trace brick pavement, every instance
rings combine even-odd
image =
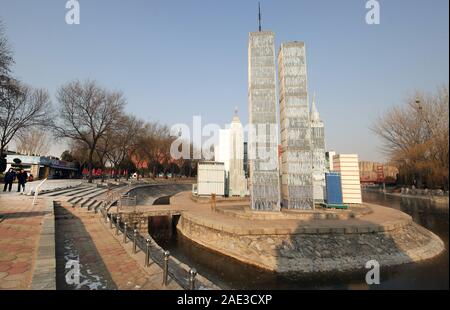
[[[181,289],[175,281],[170,281],[167,287],[162,286],[162,269],[153,262],[148,268],[143,266],[143,253],[131,254],[131,242],[123,246],[121,237],[117,238],[99,215],[80,208],[72,208],[70,204],[64,202],[61,206],[57,205],[55,209],[56,229],[56,255],[57,259],[56,282],[56,289]],[[52,202],[47,198],[41,197],[37,199],[38,204],[33,206],[32,197],[11,192],[0,194],[0,289],[31,289],[41,286],[35,286],[35,280],[40,281],[48,270],[38,270],[40,265],[36,263],[42,245],[46,248],[48,241],[40,245],[43,224],[48,218],[49,211],[48,204]],[[81,267],[81,282],[79,286],[67,284],[65,278],[67,271],[65,267],[66,259],[79,259]]]
[[[88,268],[92,274],[100,277],[100,288],[113,289],[180,289],[177,283],[172,280],[167,288],[162,286],[162,271],[160,267],[153,263],[150,267],[145,268],[143,265],[143,253],[138,253],[138,255],[133,255],[130,250],[131,244],[130,240],[124,248],[122,242],[122,234],[119,238],[114,236],[114,231],[109,229],[109,225],[105,224],[101,216],[80,208],[73,208],[67,203],[63,202],[59,210],[55,211],[57,215],[57,235],[64,235],[64,240],[72,240],[73,244],[73,248],[77,249],[79,259],[81,266],[82,275]],[[63,221],[64,223],[58,225],[58,221]]]
[[[0,195],[0,289],[29,289],[33,273],[34,263],[38,248],[43,219],[46,213],[44,210],[46,199],[39,199],[37,205],[32,206],[32,198],[27,196],[10,193]]]

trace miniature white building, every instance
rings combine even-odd
[[[225,176],[224,163],[218,162],[208,161],[198,162],[197,186],[196,190],[197,196],[211,196],[211,194],[215,194],[218,196],[225,196]]]
[[[336,152],[334,151],[327,151],[325,157],[326,155],[326,163],[328,171],[333,171],[333,158],[336,154]]]
[[[230,163],[231,150],[230,143],[230,129],[220,129],[219,132],[219,138],[218,142],[214,147],[214,149],[215,161],[224,163],[224,168],[225,172],[229,173]]]

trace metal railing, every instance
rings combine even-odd
[[[150,266],[150,259],[163,269],[163,285],[167,285],[169,276],[175,281],[184,289],[194,290],[195,289],[212,287],[216,289],[219,288],[201,276],[199,277],[195,268],[190,268],[169,255],[170,251],[164,251],[149,235],[146,239],[141,235],[133,224],[125,222],[119,213],[107,212],[116,204],[118,206],[122,204],[122,199],[126,199],[126,203],[136,206],[136,197],[122,194],[109,191],[106,198],[99,209],[100,211],[100,216],[104,217],[105,225],[109,221],[111,230],[115,228],[117,236],[121,231],[123,234],[123,242],[126,243],[128,238],[133,241],[133,254],[137,253],[137,248],[145,253],[145,260],[144,264],[146,267]],[[179,265],[183,265],[188,268],[184,268]]]
[[[123,207],[135,207],[137,204],[136,196],[123,195],[120,200],[120,206]]]
[[[144,264],[147,268],[150,264],[150,259],[163,269],[163,277],[162,282],[164,286],[167,286],[169,277],[176,281],[184,289],[194,290],[199,287],[197,279],[197,272],[195,268],[191,268],[187,270],[180,268],[171,256],[169,251],[161,251],[161,249],[151,237],[144,238],[138,231],[137,229],[130,229],[129,223],[121,221],[121,217],[120,214],[107,213],[107,212],[103,207],[100,212],[105,218],[105,222],[110,221],[110,229],[114,229],[117,237],[120,231],[123,235],[123,242],[126,243],[127,239],[132,240],[133,244],[132,250],[133,254],[137,253],[138,249],[145,253],[145,259]]]

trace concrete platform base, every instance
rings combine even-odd
[[[365,268],[365,264],[370,260],[377,260],[382,267],[420,261],[436,256],[444,250],[444,245],[441,239],[431,232],[413,222],[410,216],[400,211],[371,204],[363,204],[359,207],[354,206],[349,210],[321,210],[258,214],[245,209],[241,201],[238,207],[231,202],[218,202],[215,210],[206,204],[191,201],[189,192],[184,192],[171,197],[171,204],[166,209],[178,209],[182,213],[176,228],[186,237],[210,249],[232,257],[246,263],[277,272],[315,272],[344,271]]]

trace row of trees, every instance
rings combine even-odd
[[[435,93],[418,92],[408,98],[404,105],[392,108],[377,120],[372,129],[383,141],[383,150],[396,165],[399,169],[399,180],[402,184],[413,185],[420,187],[448,189],[449,185],[449,96],[448,85],[439,87]]]
[[[57,99],[59,104],[58,117],[53,127],[57,138],[69,138],[71,142],[70,150],[63,152],[62,159],[79,161],[82,167],[88,167],[89,177],[91,181],[93,168],[120,170],[130,172],[138,171],[142,175],[146,175],[154,177],[159,174],[177,173],[192,176],[194,172],[194,164],[190,170],[185,168],[185,160],[173,160],[170,155],[170,146],[176,137],[171,136],[169,128],[156,122],[145,122],[131,115],[126,114],[122,111],[126,103],[121,93],[109,91],[100,87],[97,83],[90,81],[75,81],[62,86],[58,91]]]
[[[70,141],[70,149],[62,154],[61,159],[80,162],[80,168],[86,167],[89,172],[88,181],[92,182],[94,168],[124,170],[130,173],[137,170],[142,174],[147,173],[154,176],[160,173],[181,173],[191,177],[195,172],[195,163],[188,160],[172,160],[170,154],[170,146],[175,137],[171,136],[168,127],[155,122],[149,123],[125,113],[126,100],[121,92],[109,90],[90,80],[83,81],[75,80],[62,85],[56,92],[57,107],[52,106],[48,92],[43,89],[34,89],[12,77],[11,68],[14,63],[13,54],[0,24],[0,154],[4,154],[6,146],[15,139],[19,150],[26,150],[31,153],[45,151],[48,140],[44,132],[51,132],[56,139]]]

